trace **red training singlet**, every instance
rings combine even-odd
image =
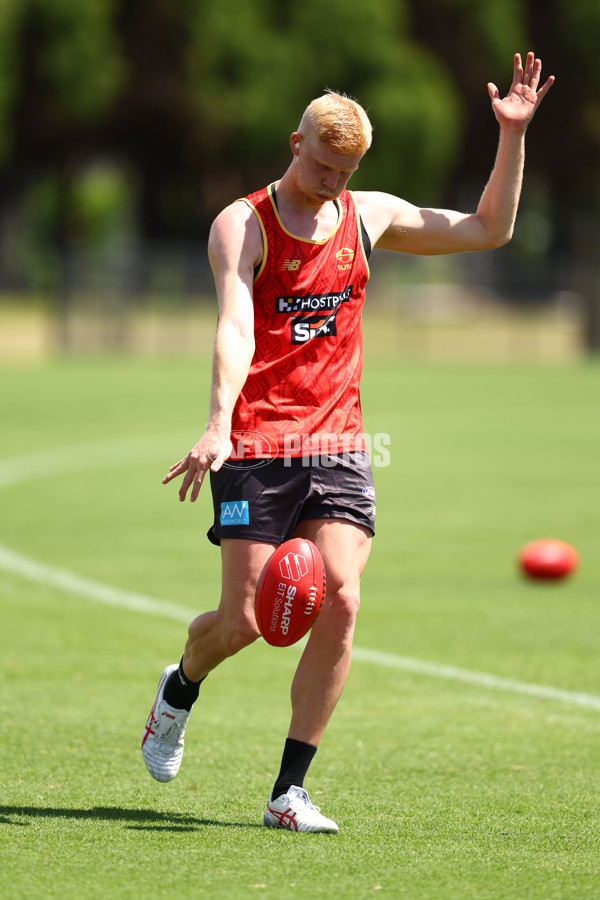
[[[352,193],[345,190],[337,201],[338,221],[327,239],[318,241],[302,238],[287,231],[278,213],[274,184],[242,199],[254,211],[263,233],[264,256],[254,281],[255,352],[246,381],[235,406],[232,421],[233,458],[285,455],[293,457],[364,450],[359,389],[362,367],[362,311],[369,271],[356,204]]]

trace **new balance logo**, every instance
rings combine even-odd
[[[306,560],[303,556],[293,553],[288,553],[279,563],[282,577],[297,582],[308,573],[308,565]]]
[[[298,271],[301,265],[301,259],[288,259],[283,262],[280,271]]]

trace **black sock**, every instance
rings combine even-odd
[[[287,738],[285,743],[280,772],[273,789],[272,796],[275,799],[286,793],[292,785],[303,787],[304,777],[317,750],[315,746],[293,739]]]
[[[178,669],[170,674],[166,682],[163,694],[163,698],[168,704],[176,709],[184,709],[191,710],[193,704],[198,697],[200,685],[204,678],[197,682],[190,681],[183,671],[183,656]]]

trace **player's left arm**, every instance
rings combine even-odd
[[[512,236],[522,184],[525,148],[525,132],[541,101],[554,82],[554,76],[550,76],[540,89],[541,61],[528,52],[524,69],[519,54],[515,54],[512,84],[506,97],[501,98],[496,84],[487,84],[492,108],[500,127],[499,146],[494,166],[475,213],[469,214],[451,210],[418,207],[392,195],[374,192],[356,193],[356,199],[365,225],[374,247],[418,254],[443,254],[491,249],[507,243]]]

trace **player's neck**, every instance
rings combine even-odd
[[[286,228],[293,233],[301,237],[312,240],[324,240],[335,227],[339,216],[339,207],[337,202],[333,200],[318,201],[302,193],[287,171],[280,181],[275,184],[277,205],[280,217]]]

